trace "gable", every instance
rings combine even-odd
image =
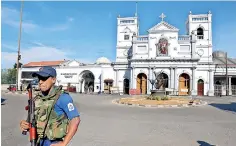
[[[61,65],[61,66],[66,67],[76,67],[80,66],[80,63],[79,62],[75,60],[70,60],[72,61],[68,61],[62,64]]]
[[[127,27],[121,32],[126,33],[131,33],[132,32],[130,28]]]
[[[74,60],[70,62],[69,61],[68,66],[72,67],[77,66],[79,66],[81,64],[77,61]]]
[[[171,25],[164,21],[163,21],[159,23],[153,27],[148,30],[149,33],[153,32],[166,31],[178,31],[180,30],[175,27]]]

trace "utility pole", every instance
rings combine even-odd
[[[229,96],[229,88],[228,85],[229,87],[228,83],[229,85],[228,80],[228,62],[227,57],[228,59],[227,55],[227,51],[225,56],[226,62],[226,96]]]
[[[17,61],[17,65],[16,80],[16,90],[18,90],[18,80],[19,66],[19,60],[21,59],[20,50],[21,37],[22,25],[22,20],[23,6],[23,0],[21,2],[20,20],[20,26],[19,30],[20,28],[18,39],[18,48]]]

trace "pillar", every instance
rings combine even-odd
[[[103,68],[101,72],[100,85],[100,91],[103,92],[104,92],[104,75]]]
[[[177,71],[177,67],[172,68],[174,69],[174,88],[175,94],[176,94],[178,90],[177,86],[178,82]]]
[[[120,86],[119,85],[119,70],[117,68],[116,73],[116,87]]]
[[[133,70],[131,66],[130,71],[130,89],[133,89]]]
[[[196,67],[193,67],[192,70],[192,83],[191,94],[192,96],[196,96],[197,94],[196,81],[196,76],[195,71],[196,73]]]
[[[228,81],[229,85],[228,83],[229,89],[228,87],[229,93],[229,95],[232,95],[232,91],[231,82],[231,78],[233,77],[229,76],[228,79],[229,77],[229,83]]]
[[[213,70],[211,69],[209,69],[209,87],[208,96],[214,96],[214,89],[213,78],[214,78],[213,74]]]
[[[175,78],[174,75],[174,68],[172,66],[170,69],[170,82],[171,80],[170,84],[170,88],[173,89],[174,89]]]
[[[152,88],[151,79],[152,81],[152,69],[153,68],[149,67],[148,78],[148,82],[147,80],[148,84],[148,89],[147,94],[148,94],[152,93],[150,92]]]
[[[132,68],[133,71],[132,72],[133,84],[132,88],[135,89],[136,89],[136,85],[135,81],[136,83],[135,76],[135,67]]]

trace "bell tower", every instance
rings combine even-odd
[[[138,18],[136,14],[135,17],[126,17],[120,18],[122,17],[118,16],[117,21],[117,38],[116,55],[116,62],[127,62],[128,60],[129,52],[131,52],[132,48],[132,39],[133,35],[137,35],[138,33]]]
[[[200,62],[211,62],[212,60],[212,15],[210,10],[207,14],[201,14],[195,15],[190,11],[187,22],[186,21],[187,34],[190,35],[192,35],[191,34],[196,36],[196,48],[195,50],[201,59],[200,58]]]

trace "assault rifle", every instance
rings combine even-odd
[[[32,97],[32,85],[30,84],[28,84],[27,88],[29,97],[28,102],[28,106],[25,107],[25,110],[28,110],[27,122],[28,122],[30,126],[29,125],[30,138],[31,146],[36,146],[36,121],[34,113],[35,109],[35,105],[34,100]],[[25,135],[27,134],[27,131],[23,131],[22,134]]]

